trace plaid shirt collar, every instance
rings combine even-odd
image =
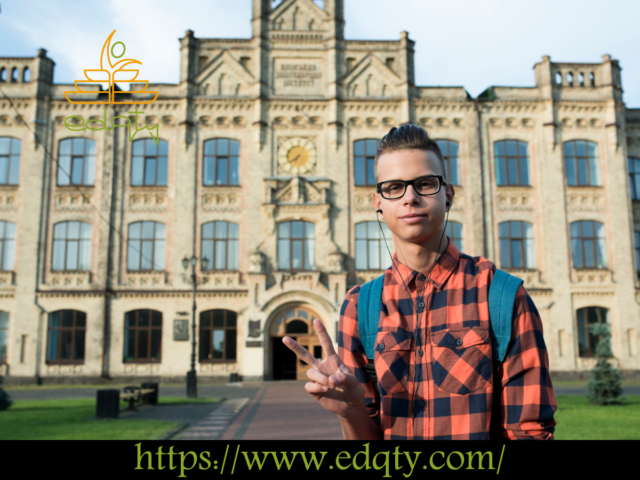
[[[447,235],[448,246],[433,268],[430,278],[434,285],[435,289],[439,291],[443,289],[446,282],[451,275],[457,268],[460,257],[460,252]],[[430,266],[422,272],[415,271],[406,266],[399,261],[395,252],[393,255],[393,262],[397,268],[393,274],[400,277],[402,282],[409,288],[411,283],[421,274],[428,278]]]

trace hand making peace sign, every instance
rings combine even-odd
[[[283,343],[297,355],[303,361],[312,367],[308,370],[307,375],[311,381],[305,385],[305,389],[327,410],[343,418],[348,417],[355,410],[364,411],[364,389],[355,376],[342,361],[336,352],[327,331],[320,320],[314,319],[313,324],[327,358],[321,361],[317,359],[305,348],[289,337],[283,337]]]

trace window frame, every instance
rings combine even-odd
[[[86,272],[91,270],[92,254],[92,224],[77,220],[64,220],[53,225],[52,234],[51,267],[51,272]],[[77,243],[77,253],[76,264],[78,268],[72,269],[67,268],[69,257],[68,258],[69,244],[72,242]],[[56,251],[56,246],[59,242],[63,242],[64,246],[63,255],[63,260],[64,268],[60,269],[55,268],[56,263],[55,259]],[[69,223],[79,223],[78,229],[79,235],[77,239],[69,239]],[[89,256],[88,265],[84,268],[80,268],[82,259],[83,247],[85,248],[88,243]],[[65,225],[65,236],[61,239],[56,239],[56,230],[59,225]],[[86,224],[89,229],[89,238],[83,238],[83,231]]]
[[[529,163],[529,159],[528,142],[522,140],[512,139],[496,140],[493,144],[496,184],[499,187],[531,187],[531,179]],[[516,164],[516,172],[517,182],[511,184],[509,172],[510,172],[509,165],[511,159],[514,159]],[[508,154],[507,146],[509,142],[515,142],[516,146],[516,154]],[[502,164],[504,167],[504,183],[500,183],[498,171]],[[523,183],[522,164],[523,159],[526,164],[526,177],[527,183]],[[520,155],[520,145],[524,145],[526,151],[526,155]],[[502,144],[503,151],[503,155],[498,155],[497,151],[499,144]]]
[[[462,222],[452,221],[448,221],[446,229],[450,229],[451,236],[450,234],[445,232],[445,236],[446,234],[456,246],[461,253],[464,253],[464,225]],[[455,232],[453,230],[455,226],[459,226],[460,230],[460,237],[454,237]],[[459,244],[455,242],[459,239]]]
[[[168,186],[168,170],[169,164],[168,160],[169,152],[169,142],[159,138],[156,146],[154,139],[148,138],[134,140],[131,144],[131,156],[130,179],[130,184],[132,188],[147,187],[164,187]],[[146,183],[147,179],[147,173],[148,159],[154,159],[154,179],[153,183]],[[141,168],[142,172],[141,183],[134,184],[134,171],[138,162],[142,162]],[[158,183],[160,161],[164,162],[164,170],[165,176],[164,183]],[[147,154],[147,145],[152,145],[155,149],[155,154]],[[136,154],[134,150],[138,145],[142,145],[142,154]]]
[[[640,157],[634,157],[628,156],[628,162],[629,178],[630,188],[631,200],[636,201],[640,200]]]
[[[166,270],[166,224],[152,220],[142,220],[129,223],[127,235],[127,247],[126,268],[127,272],[162,272]],[[140,224],[140,237],[132,240],[138,242],[137,246],[133,248],[137,249],[139,269],[130,269],[130,262],[129,258],[132,239],[131,236],[131,227],[136,224]],[[143,254],[144,249],[143,242],[152,242],[152,247],[151,262],[152,268],[142,268]],[[154,235],[152,239],[143,238],[144,223],[153,223]],[[163,246],[164,258],[162,258],[162,264],[161,268],[155,268],[158,263],[157,258],[157,242],[163,242]],[[157,227],[158,223],[164,227],[164,238],[157,238]]]
[[[606,270],[608,267],[608,257],[606,247],[607,243],[606,238],[605,224],[594,220],[578,220],[571,223],[569,232],[572,268],[579,270]],[[585,241],[592,241],[593,245],[593,255],[595,266],[585,266]],[[581,248],[581,254],[582,266],[576,266],[574,260],[574,252],[573,243],[574,239],[580,239]],[[603,266],[598,268],[597,245],[598,239],[603,239]],[[585,237],[582,232],[583,223],[588,222],[592,223],[593,236]],[[580,232],[580,237],[574,237],[572,230],[572,226],[575,224],[579,224]],[[596,233],[596,224],[601,225],[602,237],[598,237]]]
[[[149,309],[136,309],[125,312],[124,325],[123,352],[123,363],[128,364],[158,364],[162,362],[163,326],[163,314],[161,311],[148,308]],[[139,331],[147,331],[147,357],[143,358],[139,356],[138,352],[139,348]],[[160,331],[159,355],[157,359],[151,358],[153,337],[153,331]],[[148,326],[139,326],[139,319],[142,312],[148,312],[149,316],[149,322]],[[134,342],[134,356],[130,359],[127,358],[128,341]],[[132,327],[127,325],[127,315],[135,314],[135,326]],[[157,312],[160,316],[160,326],[153,326],[153,314]],[[131,341],[131,333],[126,332],[135,332]]]
[[[0,230],[2,233],[0,237],[0,271],[15,271],[15,254],[17,235],[17,226],[15,223],[4,220],[0,220]],[[5,257],[6,253],[5,249],[7,246],[7,242],[11,242],[11,249],[12,265],[10,269],[5,267]],[[7,224],[13,225],[13,238],[6,238],[7,232]]]
[[[353,151],[354,186],[359,187],[376,187],[376,182],[375,175],[372,173],[375,160],[376,151],[379,144],[379,139],[371,138],[354,140],[352,145]],[[358,159],[362,159],[363,163],[362,168],[364,168],[364,183],[358,183]],[[361,155],[357,154],[357,147],[361,144],[363,144],[363,154]],[[375,141],[376,146],[373,152],[370,151],[372,147],[371,141]],[[374,179],[369,178],[371,173]],[[368,169],[370,165],[371,170]]]
[[[386,267],[382,269],[383,261],[388,255],[385,244],[380,231],[380,227],[377,221],[363,221],[355,224],[354,231],[355,247],[355,267],[356,271],[381,271],[386,269]],[[372,268],[370,262],[370,243],[378,243],[378,261],[381,268]],[[364,269],[358,268],[359,262],[358,260],[361,249],[358,248],[358,242],[366,242],[366,247],[365,256],[367,268]],[[362,225],[365,224],[366,234],[365,238],[358,237],[358,225]],[[375,230],[380,233],[378,237],[369,237],[369,227],[373,224]],[[383,230],[386,228],[385,236],[388,232],[387,243],[391,238],[391,232],[386,225],[386,223],[381,223]]]
[[[574,139],[563,142],[563,153],[565,168],[565,180],[568,187],[602,187],[602,174],[600,166],[599,143],[583,139]],[[580,171],[581,159],[586,160],[587,166],[586,168],[587,184],[580,184]],[[569,157],[573,160],[573,165],[576,182],[574,185],[570,183],[568,167],[569,167]],[[584,142],[585,148],[586,156],[578,156],[577,149],[578,142]],[[592,166],[592,162],[595,162],[595,167],[598,180],[597,184],[591,183]],[[572,144],[573,152],[572,157],[567,156],[567,145]],[[589,144],[594,145],[595,157],[589,154]]]
[[[640,231],[636,230],[634,230],[634,237],[635,257],[636,261],[637,279],[640,280]]]
[[[241,141],[232,138],[217,137],[203,141],[202,181],[202,186],[209,187],[226,186],[236,187],[240,186],[240,171]],[[226,177],[225,182],[218,182],[218,168],[220,159],[225,159],[226,163]],[[207,172],[209,163],[213,161],[213,177],[212,182],[207,183]],[[227,153],[217,153],[222,140],[227,142]],[[231,165],[235,160],[235,174],[237,178],[237,183],[230,183],[232,175],[232,170]],[[208,145],[214,144],[214,149],[213,154],[207,152]],[[237,147],[237,154],[232,154],[232,148],[235,144]]]
[[[10,314],[8,311],[0,310],[0,365],[8,364],[9,336],[9,326]],[[4,356],[1,355],[4,349]],[[2,342],[2,341],[4,341],[4,348]],[[5,325],[2,324],[6,321]]]
[[[6,170],[5,181],[0,183],[3,186],[20,186],[21,158],[22,153],[21,146],[22,140],[9,136],[0,136],[0,144],[4,139],[8,139],[9,146],[7,154],[0,152],[0,158],[6,158]],[[17,179],[15,183],[11,182],[11,175],[14,170],[17,170]],[[14,152],[14,148],[17,144],[17,151]]]
[[[201,257],[207,257],[209,260],[206,271],[239,271],[239,235],[240,225],[233,222],[223,221],[215,220],[217,221],[206,222],[201,225]],[[224,243],[225,258],[224,261],[224,268],[216,268],[217,260],[217,243]],[[229,268],[229,253],[231,248],[236,248],[235,257],[237,265],[233,268]],[[216,233],[219,224],[225,224],[226,234],[225,238],[217,238]],[[213,223],[213,232],[211,238],[205,238],[205,227]],[[234,225],[237,231],[237,235],[234,239],[230,237],[230,232],[229,225]],[[205,242],[211,242],[211,257],[209,257],[209,249],[205,247]]]
[[[199,321],[199,338],[198,355],[199,363],[237,363],[238,359],[238,329],[237,312],[226,309],[212,309],[200,312]],[[213,331],[223,331],[224,336],[223,343],[223,354],[222,358],[218,359],[213,358]],[[235,332],[235,358],[227,358],[228,350],[228,345],[230,342],[227,332],[231,330]],[[209,331],[209,341],[207,344],[209,348],[208,358],[204,358],[204,346],[203,339],[205,338],[204,331]],[[214,326],[214,320],[216,312],[222,312],[223,316],[223,326]],[[233,325],[228,324],[230,313],[233,317]],[[209,326],[205,326],[203,320],[209,320]],[[205,318],[207,316],[210,318]]]
[[[86,312],[72,309],[63,309],[48,313],[47,334],[46,361],[46,365],[81,365],[85,363],[86,355],[86,348],[87,316]],[[71,331],[72,359],[60,359],[62,350],[63,339],[65,331]],[[84,331],[83,355],[82,359],[75,359],[76,335],[78,331]],[[50,359],[50,353],[52,338],[52,331],[58,331],[56,351],[57,352],[56,359]],[[72,317],[73,321],[71,327],[66,327],[62,324],[65,312],[72,312]],[[52,327],[52,318],[56,313],[59,317],[59,327]],[[77,326],[78,314],[84,315],[84,326]]]
[[[535,236],[533,224],[530,222],[518,220],[509,220],[498,223],[498,233],[499,249],[500,265],[502,269],[519,270],[535,270]],[[513,266],[514,260],[513,242],[519,242],[520,252],[523,263],[523,267]],[[508,241],[509,265],[505,265],[502,260],[502,241]],[[531,242],[531,250],[533,254],[533,265],[529,265],[527,254],[527,243]],[[512,227],[514,223],[519,223],[521,232],[520,236],[512,236]],[[500,227],[506,224],[508,228],[508,236],[504,237],[500,232]],[[529,226],[531,233],[531,237],[527,237],[525,231],[525,224]]]
[[[92,139],[83,137],[68,137],[59,140],[58,144],[56,178],[56,185],[59,187],[70,187],[74,186],[91,187],[95,187],[96,171],[96,141]],[[81,182],[77,183],[73,181],[74,175],[74,167],[78,158],[81,159]],[[82,141],[83,145],[82,154],[74,153],[74,145],[76,141]],[[63,157],[69,157],[69,167],[67,173],[64,172],[62,167]],[[68,153],[62,153],[64,142],[70,142],[71,145]],[[69,183],[61,183],[61,175],[65,175]],[[93,145],[93,154],[88,147],[89,145]],[[87,181],[87,171],[90,176],[91,181]]]
[[[443,156],[445,165],[447,182],[455,186],[461,186],[459,157],[460,145],[458,141],[443,138],[435,140],[439,147]],[[452,169],[451,166],[452,160],[454,160],[454,169],[456,176],[457,183],[453,181],[453,177],[451,174]],[[455,145],[457,154],[453,155],[450,153],[451,145]],[[446,145],[446,152],[442,149],[442,145]]]
[[[315,223],[304,220],[289,220],[278,223],[277,240],[277,263],[279,271],[315,271],[316,267],[316,258],[317,254],[316,249],[316,242]],[[292,253],[294,250],[294,242],[302,242],[302,268],[293,268],[292,263],[293,257]],[[280,264],[281,246],[281,242],[288,240],[288,252],[289,268],[281,268]],[[313,250],[314,254],[313,263],[309,268],[305,268],[307,264],[306,258],[307,244],[308,241],[313,242]],[[292,237],[293,223],[300,222],[303,224],[303,230],[302,237]],[[289,224],[289,238],[282,238],[280,235],[280,226],[287,223]],[[313,238],[307,238],[307,231],[308,225],[313,225]]]
[[[591,345],[592,337],[593,336],[589,330],[589,325],[602,324],[606,324],[610,325],[610,311],[608,308],[599,306],[586,306],[588,307],[583,307],[576,310],[576,340],[578,344],[577,347],[578,358],[595,358],[595,344]],[[601,315],[595,314],[601,318],[604,314],[604,322],[593,323],[589,323],[588,314],[588,309],[595,309]],[[587,353],[583,354],[581,350],[580,336],[581,332],[580,333],[581,326],[586,328],[586,339],[588,343]],[[581,322],[580,315],[580,311],[584,311],[584,320],[586,321]]]

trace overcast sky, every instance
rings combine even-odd
[[[492,0],[345,0],[346,39],[398,39],[401,31],[405,29],[416,43],[416,81],[418,85],[463,85],[474,98],[490,85],[531,86],[534,82],[532,67],[546,53],[556,62],[600,62],[603,54],[608,53],[620,61],[625,104],[640,109],[640,0]],[[179,76],[179,39],[187,29],[192,29],[198,37],[250,37],[251,0],[6,0],[1,2],[0,23],[0,56],[35,56],[37,48],[45,48],[56,63],[55,78],[56,83],[69,83],[80,76],[84,68],[95,68],[103,42],[113,29],[117,29],[115,39],[127,44],[127,55],[142,61],[141,76],[153,82],[177,83]]]

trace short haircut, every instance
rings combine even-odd
[[[436,141],[430,138],[426,130],[419,126],[412,124],[404,124],[399,128],[393,127],[381,140],[378,146],[374,162],[374,173],[377,182],[377,167],[380,156],[386,153],[403,150],[412,150],[414,149],[426,151],[432,151],[439,159],[444,179],[447,183],[447,176],[445,163],[443,155]]]

